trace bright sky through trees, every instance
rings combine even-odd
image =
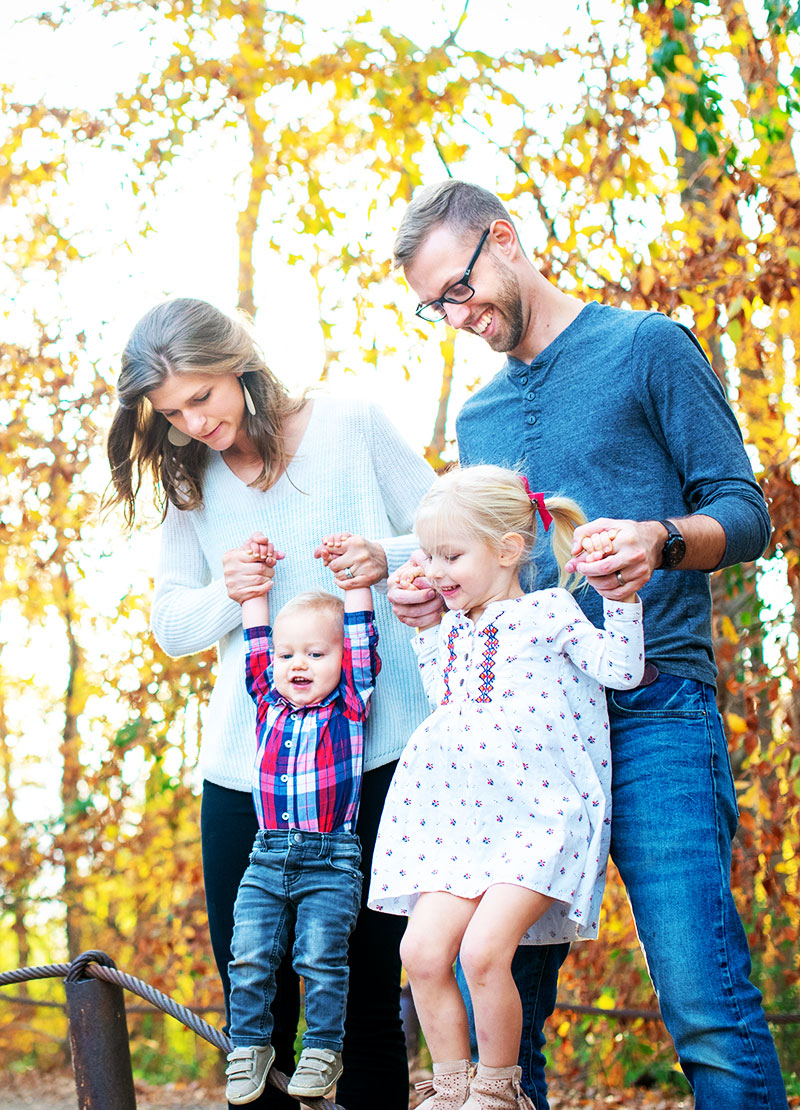
[[[276,7],[256,0],[52,0],[48,22],[34,0],[0,4],[0,870],[0,946],[7,966],[56,958],[91,939],[135,973],[153,968],[194,1002],[217,997],[206,944],[196,832],[195,757],[212,653],[175,661],[160,654],[146,630],[155,536],[145,527],[129,541],[89,511],[107,476],[103,447],[119,353],[133,324],[154,302],[175,294],[204,297],[227,309],[252,301],[259,338],[274,370],[295,390],[317,383],[378,398],[413,443],[435,462],[453,457],[453,420],[468,390],[497,370],[500,361],[483,342],[414,320],[414,298],[388,266],[394,230],[413,187],[455,173],[500,192],[519,221],[526,250],[550,280],[584,298],[667,312],[693,327],[731,399],[774,517],[775,540],[762,563],[713,577],[720,706],[728,726],[742,818],[734,865],[737,898],[758,948],[757,979],[771,1006],[797,1009],[800,681],[796,667],[800,612],[798,390],[796,352],[800,345],[800,15],[793,0],[438,0],[290,1]],[[606,1004],[650,1003],[622,890],[610,883],[603,940],[575,954],[564,988],[578,1001],[593,1001],[597,981],[614,982]],[[672,1050],[648,1029],[615,1043],[613,1031],[597,1029],[593,1050],[607,1082],[671,1070]],[[582,1030],[565,1018],[558,1053],[562,1066],[589,1049]],[[7,1040],[0,1020],[0,1050],[47,1052]],[[799,1058],[789,1030],[783,1059]]]

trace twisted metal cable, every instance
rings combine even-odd
[[[78,982],[92,978],[122,987],[188,1027],[196,1034],[227,1054],[234,1048],[228,1036],[208,1023],[194,1012],[142,980],[118,970],[108,955],[95,949],[79,955],[71,964],[64,963],[22,968],[0,974],[0,986],[40,979],[61,977],[70,982]],[[327,1099],[304,1097],[304,1104],[313,1110],[345,1110],[341,1106]],[[273,1066],[268,1075],[268,1080],[271,1085],[288,1094],[288,1077]]]
[[[0,986],[32,980],[61,977],[65,977],[69,970],[71,965],[67,963],[62,963],[20,968],[0,974]]]

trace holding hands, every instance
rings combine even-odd
[[[227,552],[222,557],[224,578],[229,597],[240,604],[258,597],[265,597],[273,586],[274,569],[277,561],[285,557],[282,552],[276,551],[271,541],[261,533],[255,532],[242,546]]]
[[[566,571],[584,574],[588,582],[603,596],[611,600],[627,602],[636,600],[637,590],[649,580],[655,568],[651,565],[652,557],[648,554],[651,545],[644,543],[639,533],[642,526],[638,522],[600,518],[575,529],[571,560],[566,565]]]
[[[444,608],[442,598],[431,586],[424,573],[425,556],[421,550],[416,550],[412,555],[408,563],[399,568],[389,577],[387,595],[397,619],[403,623],[422,630],[433,626],[440,621]]]
[[[345,591],[369,587],[387,577],[388,569],[385,551],[379,544],[367,541],[363,537],[345,532],[326,535],[313,553],[315,558],[320,558],[328,569],[335,575],[338,586]]]

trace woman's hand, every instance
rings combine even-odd
[[[272,587],[274,571],[277,560],[285,558],[284,554],[275,550],[273,544],[262,533],[255,533],[239,548],[233,549],[225,553],[222,558],[224,578],[229,597],[240,604],[257,597],[266,596]]]
[[[341,532],[323,537],[322,541],[313,553],[315,558],[321,558],[324,564],[335,575],[337,583],[343,590],[369,587],[387,577],[388,569],[385,551],[379,544],[367,541],[363,537],[345,532]]]

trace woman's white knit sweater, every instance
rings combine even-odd
[[[218,646],[217,678],[203,726],[200,767],[203,777],[221,786],[249,792],[255,748],[255,708],[246,690],[240,605],[228,598],[222,573],[222,554],[241,545],[256,530],[263,532],[287,557],[278,563],[269,600],[272,617],[295,594],[315,587],[338,593],[332,574],[311,553],[325,534],[345,530],[383,543],[391,571],[405,562],[416,543],[410,535],[416,506],[434,478],[431,468],[403,439],[377,406],[320,396],[314,399],[310,419],[296,456],[278,482],[266,492],[250,488],[230,471],[219,452],[212,452],[202,480],[204,506],[184,512],[170,505],[162,528],[160,556],[151,619],[153,631],[164,652],[176,657]],[[428,710],[410,643],[411,631],[395,619],[386,598],[373,590],[382,664],[366,729],[365,771],[396,759],[413,730]]]

